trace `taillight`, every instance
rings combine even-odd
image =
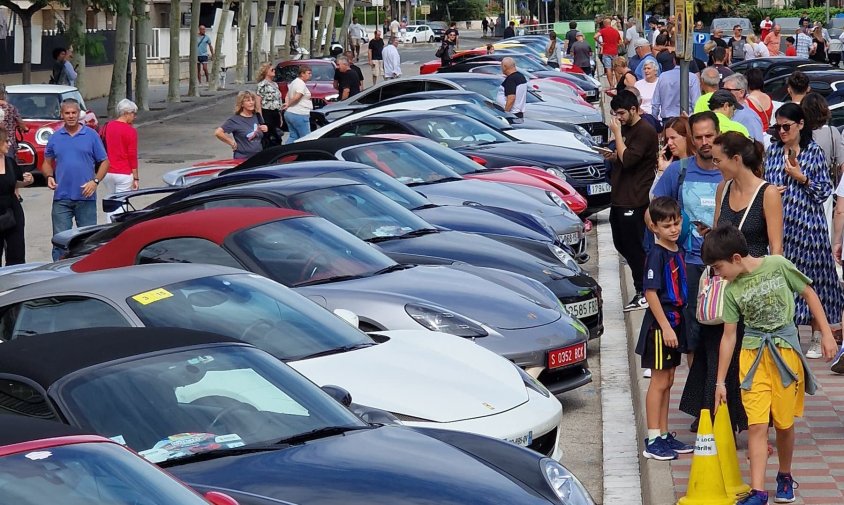
[[[487,160],[481,157],[473,155],[469,155],[468,157],[473,161],[478,164],[484,166],[487,164]]]

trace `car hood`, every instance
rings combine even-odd
[[[507,130],[508,135],[515,138],[520,141],[535,144],[541,144],[561,147],[580,150],[591,154],[595,152],[588,146],[578,140],[573,133],[559,130],[545,130],[521,128],[515,129]]]
[[[436,332],[408,331],[378,332],[390,339],[380,344],[348,352],[294,362],[288,364],[319,385],[339,384],[350,392],[355,403],[435,422],[446,423],[487,416],[493,413],[487,405],[495,405],[495,413],[503,412],[527,402],[529,398],[522,379],[512,363],[466,339]]]
[[[542,98],[546,101],[526,104],[525,115],[530,118],[544,121],[559,122],[571,122],[578,124],[592,122],[603,122],[601,114],[593,108],[573,103],[557,100],[552,96]]]
[[[516,248],[486,237],[455,231],[440,231],[442,232],[404,239],[396,239],[377,243],[386,253],[401,263],[427,263],[420,257],[431,257],[463,262],[473,265],[500,269],[510,272],[515,272],[544,282],[550,278],[557,279],[576,274],[559,263],[553,264]]]
[[[423,430],[386,426],[374,429],[355,431],[274,451],[235,456],[167,468],[178,478],[191,486],[206,490],[213,488],[225,489],[283,500],[300,505],[452,505],[549,504],[544,500],[490,465],[480,462],[469,453],[425,435]]]
[[[464,154],[471,154],[483,157],[484,153],[509,158],[513,160],[520,160],[523,164],[540,163],[551,166],[563,168],[588,164],[603,165],[603,159],[595,153],[574,149],[563,148],[556,146],[537,144],[526,142],[501,142],[490,144],[460,147],[456,150]]]
[[[332,308],[343,308],[344,302],[353,300],[359,303],[366,298],[374,303],[389,304],[396,310],[404,311],[404,305],[410,303],[431,306],[454,312],[491,327],[505,330],[530,328],[550,324],[561,317],[554,295],[540,284],[525,277],[496,270],[459,265],[455,266],[420,266],[360,279],[296,288],[300,294],[322,296]]]
[[[482,207],[456,206],[436,206],[434,207],[417,209],[412,212],[429,223],[449,229],[467,232],[515,237],[544,242],[553,242],[556,238],[553,232],[531,215],[502,210],[500,214],[497,209]],[[515,222],[517,218],[521,224]]]

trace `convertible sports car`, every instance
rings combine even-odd
[[[609,207],[611,188],[602,157],[597,154],[554,146],[520,142],[472,118],[450,112],[432,111],[397,111],[365,115],[350,123],[336,126],[332,123],[309,134],[306,139],[324,138],[329,139],[350,136],[403,134],[423,137],[448,147],[488,168],[504,168],[508,166],[533,166],[544,170],[553,169],[553,175],[558,176],[573,186],[588,203],[584,214],[589,215]]]
[[[559,463],[538,453],[504,441],[462,432],[365,423],[312,383],[265,352],[231,338],[183,329],[155,329],[103,328],[57,333],[21,339],[0,346],[0,366],[4,381],[12,390],[27,394],[28,401],[0,407],[21,416],[53,418],[126,444],[146,459],[163,466],[197,491],[223,490],[244,505],[280,503],[302,505],[377,505],[396,504],[490,505],[499,503],[594,505],[581,483]],[[160,291],[130,298],[130,302],[150,309],[173,298]],[[221,300],[198,289],[189,295],[202,304]],[[325,388],[348,404],[352,398],[339,388]]]
[[[377,245],[396,262],[407,265],[445,265],[462,262],[479,267],[494,268],[523,275],[539,281],[554,293],[569,314],[582,320],[589,327],[591,337],[598,337],[602,331],[601,300],[600,289],[594,279],[585,274],[571,257],[558,248],[552,250],[553,258],[539,257],[489,238],[448,230],[440,230],[366,185],[343,179],[315,178],[311,179],[281,180],[235,186],[208,192],[202,192],[144,214],[141,220],[149,220],[210,207],[232,207],[247,201],[251,206],[270,205],[316,214],[362,239]],[[138,220],[130,220],[91,238],[92,246],[137,229]],[[120,255],[107,244],[93,254]],[[125,252],[124,264],[131,264],[136,252],[131,248]],[[194,215],[198,220],[204,211]]]
[[[116,326],[166,326],[214,331],[243,339],[266,337],[269,330],[265,322],[271,321],[282,326],[282,335],[288,330],[278,316],[288,313],[285,287],[265,278],[239,270],[210,265],[149,265],[72,275],[66,265],[52,264],[38,269],[4,275],[4,284],[19,285],[4,295],[0,309],[8,325],[8,331],[21,335],[89,327],[91,321]],[[415,285],[395,288],[387,294],[367,296],[363,289],[358,291],[361,301],[351,296],[343,308],[359,314],[379,313],[383,327],[361,319],[361,326],[368,330],[433,330],[473,339],[482,346],[508,358],[545,384],[555,393],[588,383],[591,379],[584,355],[571,348],[585,342],[586,330],[580,322],[560,313],[558,302],[543,288],[541,292],[526,285],[509,289],[452,268],[441,267],[433,280],[414,279]],[[452,298],[471,298],[454,303],[470,310],[471,314],[461,314],[426,301],[425,297],[438,292],[446,296],[443,285],[450,278],[471,284],[462,287],[452,286]],[[160,289],[174,295],[154,306],[141,305],[131,297]],[[436,272],[434,267],[408,269],[409,275]],[[326,299],[315,294],[314,301],[327,307]],[[311,331],[308,325],[290,334],[297,335]],[[194,292],[204,293],[213,298],[189,297]],[[472,288],[479,285],[491,289],[487,294]],[[378,312],[389,304],[391,313],[382,314]],[[190,241],[189,245],[208,246],[201,241]],[[216,245],[208,251],[212,254],[220,249]],[[367,277],[357,281],[366,286]],[[565,349],[572,353],[554,352]],[[568,360],[560,365],[563,356]]]
[[[381,82],[346,100],[329,104],[325,107],[311,112],[311,125],[323,126],[339,118],[382,101],[415,92],[448,90],[463,90],[476,92],[492,100],[496,100],[504,76],[469,73],[455,73],[453,74],[420,75]],[[593,107],[556,99],[552,97],[542,97],[532,89],[527,91],[525,117],[544,121],[556,126],[571,124],[579,125],[586,130],[596,143],[607,143],[609,131],[599,111]]]
[[[215,491],[207,493],[204,501],[198,494],[153,465],[134,454],[114,441],[53,421],[13,415],[0,415],[0,503],[22,505],[62,504],[67,505],[171,505],[177,503],[183,505],[239,505],[231,496]]]

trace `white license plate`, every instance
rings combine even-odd
[[[599,310],[597,298],[592,298],[592,299],[576,303],[564,304],[564,307],[567,313],[573,317],[579,318],[583,318],[595,315]]]
[[[580,233],[576,232],[564,234],[557,235],[561,242],[567,245],[572,245],[577,244],[581,241]]]
[[[596,184],[590,184],[587,189],[587,194],[590,195],[601,194],[611,192],[611,185],[608,183],[598,183]]]
[[[588,96],[596,96],[596,91],[594,90],[587,90],[589,91],[585,91],[585,95]]]
[[[514,438],[506,439],[510,442],[520,446],[527,447],[532,443],[532,431],[530,431],[523,435]]]
[[[592,137],[591,135],[593,142],[595,142],[597,144],[602,144],[603,142],[603,137],[599,135],[593,135]]]

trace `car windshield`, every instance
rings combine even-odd
[[[363,185],[347,185],[321,189],[299,194],[289,200],[293,208],[323,217],[363,240],[381,240],[403,236],[413,232],[433,228],[416,215],[373,189]]]
[[[108,437],[133,449],[149,461],[159,463],[215,451],[223,451],[256,444],[270,445],[287,438],[333,427],[357,428],[363,424],[332,398],[318,390],[315,385],[271,356],[255,348],[232,345],[209,345],[162,353],[148,354],[91,369],[73,375],[57,389],[70,415],[80,427]]]
[[[408,26],[406,29],[407,32],[415,32],[417,29],[417,27],[413,26]]]
[[[264,271],[267,276],[287,286],[302,286],[371,276],[397,265],[389,257],[324,219],[312,217],[306,217],[270,222],[235,233],[233,239],[238,248]]]
[[[340,177],[360,182],[386,196],[395,202],[407,209],[414,210],[429,205],[430,202],[424,197],[395,179],[376,169],[356,169],[324,174],[328,177]]]
[[[311,64],[312,75],[308,82],[333,82],[335,70],[334,64]],[[295,64],[291,64],[277,67],[277,72],[275,80],[278,82],[285,82],[289,83],[298,77],[298,73],[299,65]]]
[[[510,127],[509,122],[503,117],[492,113],[486,109],[474,104],[464,103],[436,107],[434,110],[452,112],[459,114],[464,115],[481,122],[488,126],[497,130]]]
[[[418,132],[430,139],[444,144],[451,148],[469,145],[475,145],[499,142],[507,142],[512,139],[476,120],[458,115],[423,117],[406,121]]]
[[[82,111],[86,110],[81,94],[77,90],[65,93],[9,93],[8,98],[9,102],[16,107],[23,118],[30,119],[61,120],[60,107],[62,101],[66,99],[74,99],[78,101]]]
[[[364,145],[343,150],[341,156],[346,160],[365,164],[381,170],[407,185],[431,184],[448,180],[460,179],[459,174],[451,170],[438,161],[405,142],[385,142]]]
[[[459,74],[447,74],[448,79],[457,84],[465,90],[477,93],[491,100],[495,101],[503,78],[485,78],[481,79],[469,78],[461,78]],[[526,103],[535,103],[542,102],[542,99],[531,90],[528,90],[526,97]]]
[[[20,505],[39,505],[48,504],[81,505],[105,504],[114,505],[208,505],[199,496],[157,468],[144,462],[129,451],[112,443],[101,442],[56,446],[17,453],[0,458],[0,503]]]
[[[479,172],[485,170],[485,167],[473,161],[467,157],[437,143],[424,139],[412,139],[407,142],[426,154],[438,160],[457,173],[463,175]]]
[[[283,360],[296,360],[334,350],[372,344],[372,339],[311,301],[266,278],[252,274],[235,274],[194,279],[162,287],[158,292],[170,294],[147,305],[141,302],[137,294],[126,301],[147,327],[174,327],[209,331],[246,341]]]

